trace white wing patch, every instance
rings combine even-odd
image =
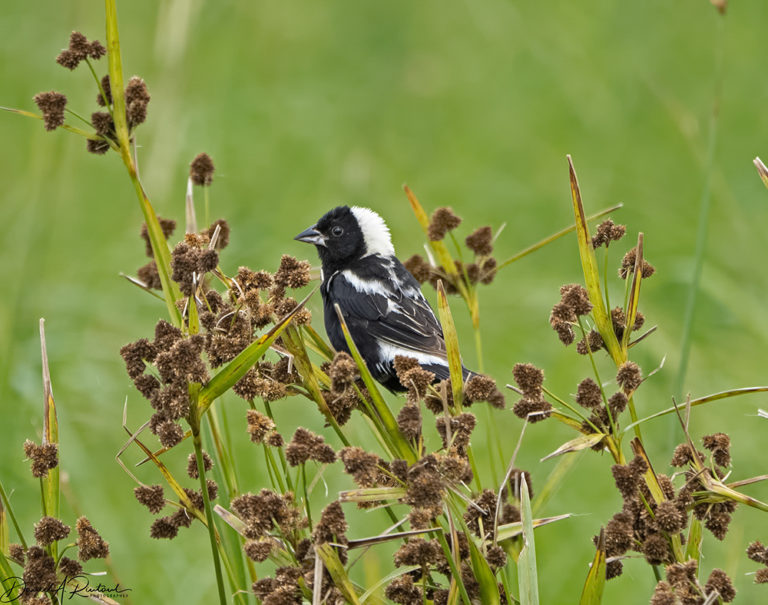
[[[431,355],[425,353],[402,347],[398,347],[382,341],[378,341],[380,357],[385,362],[393,360],[395,356],[399,355],[416,359],[421,365],[430,364],[439,365],[447,367],[448,365],[447,360],[441,356]]]
[[[396,255],[391,240],[390,232],[382,217],[372,210],[364,207],[353,206],[350,209],[357,220],[363,235],[366,247],[366,255],[378,254],[384,256]]]
[[[340,272],[340,273],[358,293],[375,294],[389,298],[392,294],[390,290],[383,287],[383,282],[376,280],[365,280],[360,278],[352,271],[347,269]]]

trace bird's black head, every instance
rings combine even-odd
[[[307,229],[295,237],[296,240],[314,244],[318,251],[324,272],[329,274],[346,266],[353,261],[371,254],[394,255],[388,228],[381,217],[370,209],[359,207],[339,206],[322,216],[315,225]]]

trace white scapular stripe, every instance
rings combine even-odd
[[[446,359],[435,355],[428,354],[410,349],[395,346],[385,342],[379,341],[378,344],[381,359],[385,361],[393,360],[395,356],[399,355],[416,359],[421,365],[432,364],[448,367],[448,363]]]
[[[382,217],[372,210],[368,208],[354,206],[349,208],[357,220],[363,235],[366,247],[366,255],[378,254],[384,256],[395,255],[395,251],[391,241],[390,233],[388,228]]]
[[[340,275],[344,277],[357,292],[368,294],[375,294],[387,297],[391,296],[391,291],[385,287],[383,283],[379,280],[365,280],[360,278],[352,271],[347,269],[340,272]]]

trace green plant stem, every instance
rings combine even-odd
[[[1,481],[0,482],[0,498],[2,498],[3,505],[13,525],[20,543],[26,551],[28,547],[27,543],[22,533],[19,525]]]
[[[210,224],[210,219],[209,204],[210,206],[209,197],[210,197],[209,192],[210,187],[208,186],[203,187],[204,199],[204,226],[207,228]]]
[[[311,514],[309,498],[308,497],[306,475],[306,463],[302,463],[300,467],[300,478],[302,486],[304,501],[304,505],[307,516],[310,534],[313,530],[313,526]]]
[[[216,537],[216,533],[205,474],[202,446],[202,442],[200,432],[199,417],[197,411],[197,402],[193,401],[190,414],[191,426],[196,459],[204,505],[207,527],[210,539],[218,590],[220,605],[225,605],[227,602],[219,555],[219,550]]]
[[[279,455],[281,464],[288,488],[291,492],[296,493],[293,484],[290,474],[288,464],[284,452],[282,448],[277,448]],[[274,420],[274,416],[269,402],[265,400],[264,402],[266,411],[270,419]]]

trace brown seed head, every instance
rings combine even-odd
[[[99,59],[107,53],[106,49],[99,41],[95,40],[89,44],[88,48],[87,53],[89,57],[95,60]]]
[[[674,591],[669,583],[662,580],[656,586],[649,605],[675,605],[679,602]]]
[[[329,542],[344,543],[346,540],[345,536],[348,526],[341,505],[338,501],[333,501],[323,510],[320,520],[317,524],[313,532],[313,538],[316,544],[321,544]]]
[[[397,418],[398,427],[402,435],[408,439],[417,439],[421,432],[422,419],[418,405],[412,404],[407,404],[399,411]]]
[[[592,239],[593,248],[597,248],[603,245],[608,247],[611,241],[617,241],[623,237],[626,232],[626,226],[614,224],[611,219],[607,219],[597,227],[595,234]]]
[[[453,210],[448,207],[439,207],[432,214],[428,228],[428,238],[432,241],[438,241],[443,239],[448,232],[458,227],[461,222],[461,218],[454,214]]]
[[[405,267],[419,283],[424,283],[429,280],[432,272],[432,268],[424,258],[419,255],[413,255],[404,262]]]
[[[705,435],[702,439],[703,447],[712,452],[713,458],[718,465],[725,467],[730,465],[731,459],[729,448],[730,448],[730,439],[728,435],[724,433],[716,433],[709,435]]]
[[[587,355],[591,352],[596,352],[605,345],[601,335],[598,331],[592,329],[582,340],[577,343],[577,352],[582,355]]]
[[[627,361],[622,364],[619,368],[616,377],[617,382],[622,388],[624,392],[628,395],[635,391],[640,385],[642,381],[642,376],[640,368],[635,362]]]
[[[129,123],[129,127],[133,127],[144,122],[146,117],[147,106],[150,100],[150,96],[147,86],[143,79],[137,76],[134,76],[130,78],[125,90],[126,114]]]
[[[422,538],[413,538],[401,546],[394,554],[394,562],[396,567],[400,567],[404,565],[417,565],[423,568],[435,564],[441,559],[442,551],[440,546],[437,540],[426,540]]]
[[[649,564],[658,565],[672,560],[672,553],[666,538],[662,535],[657,533],[652,533],[647,536],[641,548],[642,552]]]
[[[73,578],[80,575],[82,572],[82,565],[75,560],[66,557],[62,557],[59,562],[58,568],[60,573],[64,575],[67,578]]]
[[[84,515],[78,519],[76,523],[76,528],[78,535],[77,543],[78,549],[78,558],[84,562],[92,558],[105,558],[109,552],[109,546],[93,527]]]
[[[730,603],[735,597],[736,593],[731,580],[727,574],[722,570],[716,568],[712,570],[705,586],[705,594],[708,595],[716,591],[719,595],[723,602]]]
[[[195,185],[203,186],[207,186],[211,185],[215,168],[211,157],[205,153],[199,153],[190,164],[190,177]]]
[[[305,260],[300,261],[289,255],[283,255],[278,269],[274,275],[274,283],[279,286],[295,289],[305,286],[310,282],[310,263]]]
[[[336,353],[330,366],[328,374],[331,380],[331,390],[334,392],[342,392],[354,383],[355,379],[359,376],[359,371],[355,362],[351,356],[345,352],[341,351]]]
[[[493,250],[492,242],[493,240],[493,234],[490,226],[483,226],[476,230],[465,239],[467,247],[480,256],[487,256],[491,254]]]
[[[46,477],[49,470],[58,466],[58,444],[54,443],[45,443],[38,446],[30,440],[26,440],[24,444],[25,455],[32,461],[31,470],[34,477],[41,478]]]
[[[749,545],[746,552],[749,559],[761,564],[768,565],[768,549],[759,541],[755,541]]]
[[[158,513],[165,505],[164,491],[162,486],[158,484],[148,486],[144,485],[134,488],[134,494],[137,500],[142,504],[147,507],[152,514]]]
[[[64,113],[67,102],[66,96],[60,93],[53,91],[40,93],[34,96],[34,101],[42,113],[45,129],[51,131],[64,124]]]
[[[38,545],[45,547],[56,541],[66,538],[70,532],[70,527],[66,525],[57,518],[50,516],[44,516],[39,522],[35,524],[34,531],[34,535]]]
[[[576,402],[583,407],[590,409],[598,407],[602,402],[602,393],[600,387],[593,379],[588,377],[580,382],[577,389]]]
[[[524,419],[531,423],[538,422],[547,418],[551,415],[552,406],[547,400],[532,400],[525,398],[521,398],[513,407],[513,411],[519,418]]]
[[[768,583],[768,567],[763,567],[765,568],[758,569],[755,575],[755,583],[760,584],[764,584]]]
[[[105,75],[101,81],[101,87],[104,91],[104,95],[103,97],[100,90],[98,93],[97,96],[97,104],[102,107],[107,105],[107,104],[111,105],[112,103],[111,88],[109,76]],[[104,97],[106,96],[106,104]]]
[[[486,401],[498,390],[495,382],[490,376],[475,374],[470,377],[465,386],[465,396],[470,403],[482,401]]]
[[[154,539],[172,539],[176,537],[178,533],[179,526],[171,516],[159,517],[154,521],[150,529],[150,537]]]
[[[53,558],[44,550],[38,546],[30,546],[26,553],[26,564],[22,576],[24,590],[25,594],[29,594],[34,595],[58,584],[55,571],[56,564]]]
[[[79,64],[81,60],[76,53],[72,52],[69,48],[61,52],[56,58],[56,62],[63,67],[70,70],[74,70]]]
[[[543,371],[532,364],[528,363],[516,363],[513,369],[513,376],[515,381],[523,392],[526,397],[530,399],[538,399],[541,395],[541,388],[543,384],[544,376]]]
[[[578,284],[568,284],[560,287],[561,303],[571,309],[574,315],[579,316],[588,314],[592,309],[592,305],[589,299],[589,295],[584,287]]]
[[[626,279],[629,275],[633,273],[637,255],[637,248],[635,247],[628,251],[623,258],[619,271],[619,275],[622,279]],[[641,275],[643,279],[646,279],[654,274],[655,268],[643,258],[642,262]]]
[[[627,396],[623,392],[619,391],[613,395],[609,398],[608,402],[611,412],[613,418],[616,419],[618,415],[622,413],[626,408],[628,401]]]
[[[250,435],[251,439],[254,443],[262,443],[267,436],[275,429],[275,424],[272,419],[256,410],[247,410],[247,429]]]
[[[194,453],[190,453],[188,457],[187,473],[189,477],[195,479],[199,478],[199,475],[197,463],[197,459]],[[204,471],[207,472],[211,470],[213,465],[213,462],[210,456],[207,452],[203,451],[202,454]]]
[[[345,472],[353,476],[355,483],[362,487],[372,487],[376,484],[379,473],[379,458],[374,454],[369,453],[358,447],[353,446],[343,448],[339,453],[339,457],[343,462]]]
[[[245,543],[244,547],[244,551],[249,558],[258,562],[263,562],[268,558],[272,551],[274,544],[270,539],[266,539],[262,540],[250,540]]]
[[[688,517],[683,510],[682,512],[675,502],[667,500],[659,503],[656,510],[656,521],[660,529],[668,533],[673,534],[682,531],[687,524]]]

